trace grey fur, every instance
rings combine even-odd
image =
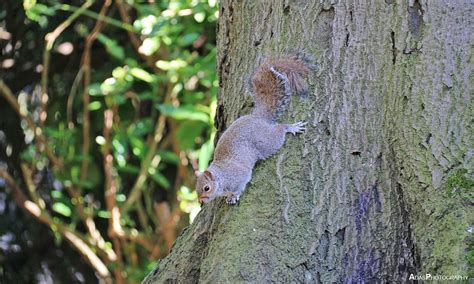
[[[226,196],[226,200],[228,204],[236,204],[252,177],[252,172],[255,165],[258,160],[264,160],[277,152],[283,145],[285,141],[285,134],[290,133],[294,135],[305,131],[306,122],[297,122],[293,124],[280,124],[254,113],[240,117],[231,124],[229,128],[223,133],[218,142],[215,150],[214,159],[206,172],[202,173],[197,172],[198,177],[196,187],[200,202],[205,203],[209,202],[219,196]],[[271,67],[270,70],[275,76],[281,80],[281,86],[283,90],[283,94],[273,94],[281,99],[280,110],[270,110],[279,115],[287,108],[292,92],[289,79],[285,75]]]

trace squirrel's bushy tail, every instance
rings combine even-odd
[[[255,73],[252,79],[252,83],[255,103],[254,114],[272,120],[276,120],[284,111],[288,105],[293,91],[301,95],[307,94],[309,88],[305,78],[310,71],[309,67],[303,60],[296,58],[283,58],[281,59],[267,60],[261,65]]]

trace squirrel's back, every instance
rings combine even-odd
[[[308,85],[305,79],[310,70],[307,64],[301,59],[289,57],[289,58],[274,59],[265,61],[257,70],[252,79],[252,83],[254,94],[255,106],[253,114],[270,120],[275,120],[281,115],[288,105],[292,92],[293,91],[302,95],[308,93]]]

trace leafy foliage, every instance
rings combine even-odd
[[[31,66],[43,77],[17,88],[22,90],[16,98],[20,105],[16,112],[32,118],[36,129],[22,122],[25,146],[21,151],[21,162],[11,161],[8,170],[29,197],[44,213],[52,216],[48,224],[59,240],[65,237],[63,227],[88,240],[88,245],[96,251],[111,252],[122,257],[116,260],[97,253],[119,283],[122,277],[132,281],[140,281],[151,269],[156,258],[165,255],[175,235],[187,223],[182,217],[189,215],[193,218],[199,209],[192,187],[192,170],[206,165],[212,157],[214,132],[212,128],[218,83],[215,72],[215,33],[217,17],[217,4],[215,0],[124,1],[96,1],[73,1],[67,5],[57,0],[23,0],[26,23],[47,37],[38,52],[43,51],[42,61],[31,59]],[[86,218],[92,218],[106,244],[101,248],[86,223]],[[113,224],[113,209],[120,209],[119,224]],[[7,146],[15,143],[9,135],[9,129],[5,129]],[[20,75],[14,65],[9,71],[13,77]],[[67,27],[55,34],[61,24]],[[51,159],[51,155],[58,158],[57,164]],[[47,140],[42,143],[38,132]],[[3,30],[14,35],[16,30]]]

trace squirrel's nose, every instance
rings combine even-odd
[[[198,202],[199,202],[201,206],[205,204],[208,199],[207,197],[198,197]]]

